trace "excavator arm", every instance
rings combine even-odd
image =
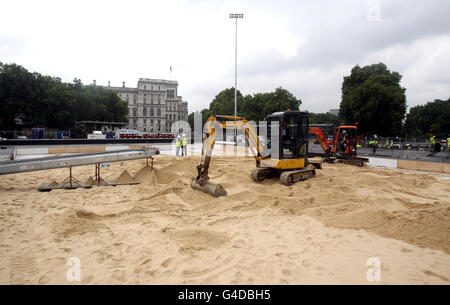
[[[266,158],[262,155],[263,147],[258,137],[257,132],[254,126],[244,118],[240,117],[215,115],[217,116],[210,116],[205,125],[205,137],[203,142],[202,151],[199,164],[197,168],[198,175],[193,179],[191,186],[195,189],[201,190],[211,194],[216,197],[225,195],[226,193],[224,189],[219,185],[209,182],[208,172],[217,135],[220,128],[224,130],[227,129],[240,130],[244,131],[244,136],[250,150],[255,158],[256,163],[256,167],[261,167],[261,160]]]
[[[309,131],[308,132],[315,135],[325,154],[328,155],[331,153],[331,147],[328,140],[325,137],[323,133],[321,128],[317,127],[309,127]]]

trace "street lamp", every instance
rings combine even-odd
[[[241,19],[245,16],[242,14],[233,14],[233,13],[229,15],[230,20],[231,19],[235,19],[236,28],[235,33],[235,100],[234,115],[236,118],[237,114],[237,23],[238,19]],[[237,144],[237,132],[235,129],[234,136],[234,140],[236,146]]]

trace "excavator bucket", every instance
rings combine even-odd
[[[207,181],[201,184],[194,178],[195,179],[192,179],[191,185],[192,189],[198,190],[211,195],[215,197],[226,196],[227,194],[226,190],[224,189],[222,185]]]

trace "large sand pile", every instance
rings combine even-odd
[[[302,182],[290,187],[282,186],[276,178],[257,183],[248,176],[255,165],[252,158],[217,157],[213,160],[210,172],[211,180],[222,184],[228,192],[228,197],[215,198],[190,188],[191,179],[196,173],[197,157],[178,159],[159,155],[155,160],[155,171],[144,167],[144,161],[127,162],[125,168],[115,164],[101,171],[106,181],[114,181],[125,169],[141,184],[70,190],[54,190],[49,193],[40,193],[36,189],[42,182],[62,181],[68,174],[65,169],[0,176],[0,284],[19,283],[66,283],[67,259],[77,256],[81,262],[82,283],[223,284],[369,283],[366,278],[368,257],[378,257],[381,262],[381,283],[427,283],[450,284],[450,182],[438,175],[394,170],[355,167],[347,165],[325,165],[315,179]],[[93,166],[73,168],[75,178],[84,180],[95,171]]]

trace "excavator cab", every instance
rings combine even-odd
[[[270,115],[265,119],[268,123],[267,137],[268,149],[271,149],[272,128],[276,123],[278,126],[279,134],[278,139],[279,143],[278,144],[279,149],[278,153],[279,159],[296,159],[303,158],[307,164],[308,141],[307,140],[309,121],[309,116],[305,113],[297,111],[287,111],[285,112],[280,112]]]
[[[334,145],[334,152],[347,156],[356,157],[357,133],[357,126],[340,126],[336,128],[334,137],[333,141]]]
[[[300,111],[286,111],[271,114],[266,118],[267,124],[267,137],[265,146],[261,143],[255,127],[244,118],[218,115],[209,117],[205,125],[205,135],[200,162],[197,167],[198,175],[192,180],[191,187],[217,197],[226,195],[226,191],[221,185],[209,181],[208,171],[212,157],[212,153],[218,129],[228,129],[242,130],[249,149],[255,157],[256,167],[251,173],[251,177],[254,181],[258,182],[270,177],[278,176],[281,184],[289,186],[297,182],[309,179],[315,176],[315,168],[321,168],[321,162],[308,164],[308,135],[309,121],[308,114]]]

